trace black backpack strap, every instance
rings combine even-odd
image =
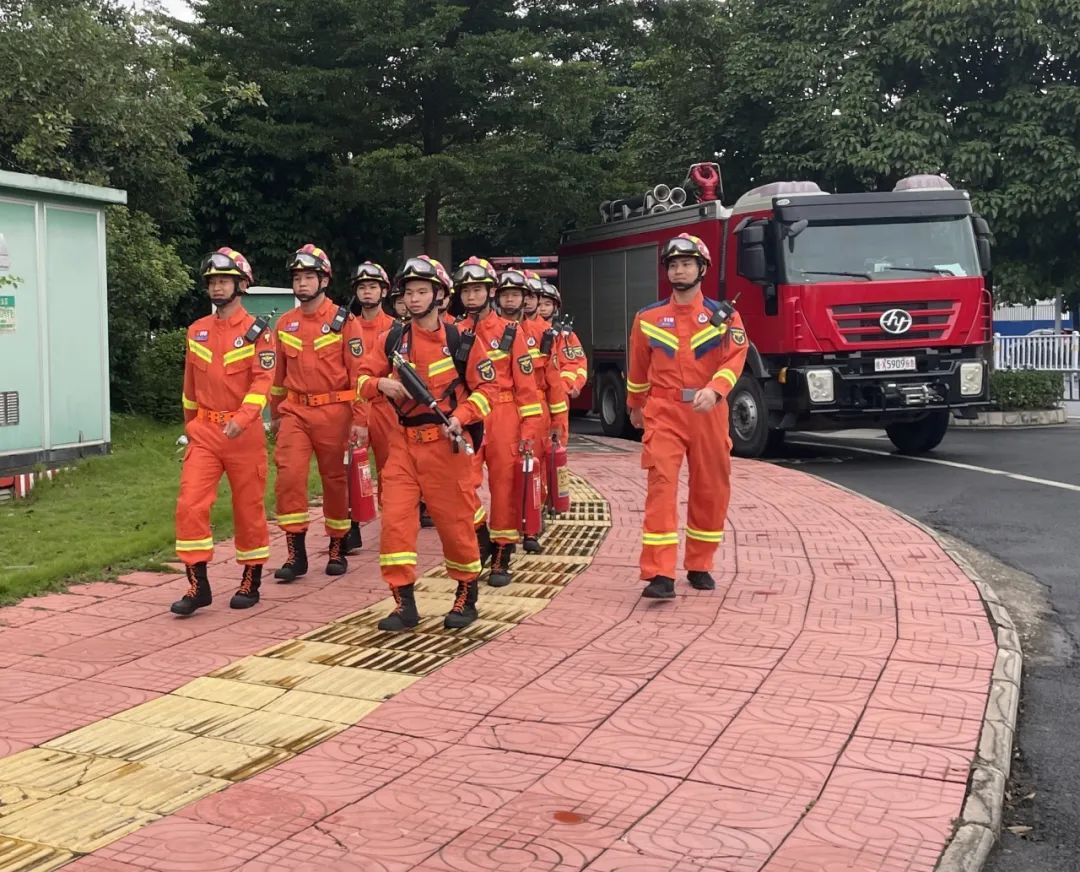
[[[454,362],[458,375],[458,382],[464,385],[468,391],[466,376],[468,361],[460,359],[458,352],[462,342],[461,332],[455,324],[445,324],[444,327],[449,353]],[[452,391],[457,385],[453,382],[447,391]]]
[[[385,343],[384,351],[388,361],[394,352],[400,348],[407,326],[400,321],[395,321],[388,331]]]

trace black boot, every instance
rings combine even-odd
[[[504,587],[511,583],[511,574],[509,566],[511,556],[516,548],[513,544],[497,543],[494,547],[494,554],[488,584],[493,587]]]
[[[419,509],[420,525],[423,528],[431,528],[435,526],[433,520],[427,510],[426,504],[422,501],[421,501]]]
[[[262,565],[245,565],[240,586],[232,597],[229,604],[231,609],[248,609],[258,603],[260,597],[259,592],[261,581]]]
[[[542,553],[542,547],[539,543],[536,537],[530,536],[525,536],[523,540],[523,549],[525,553],[534,554]]]
[[[395,609],[385,618],[378,623],[378,629],[385,631],[398,632],[415,627],[419,623],[420,617],[417,610],[414,585],[410,584],[402,587],[392,587],[391,591],[396,603]]]
[[[690,585],[697,590],[710,591],[715,589],[715,582],[710,573],[706,571],[688,571],[687,578]]]
[[[173,603],[170,609],[172,613],[181,616],[188,616],[194,613],[197,609],[211,605],[212,601],[212,594],[208,578],[206,561],[186,565],[186,574],[189,585],[188,590],[181,599]]]
[[[460,629],[468,626],[477,619],[478,614],[476,606],[478,595],[478,584],[477,579],[466,582],[458,582],[457,590],[453,606],[444,619],[444,629]]]
[[[344,554],[349,555],[362,548],[362,536],[360,526],[357,522],[353,521],[350,530],[345,536],[344,549]]]
[[[481,564],[482,566],[487,564],[491,560],[492,556],[493,548],[489,529],[487,524],[483,524],[476,528],[476,534]]]
[[[306,551],[306,532],[299,533],[286,533],[288,556],[284,565],[275,572],[275,578],[284,583],[289,583],[306,574],[308,570],[308,563]]]
[[[643,590],[641,596],[644,598],[669,599],[675,597],[674,582],[673,578],[658,575],[651,579],[649,583]]]
[[[336,537],[330,539],[328,561],[325,570],[326,574],[333,576],[343,575],[347,570],[348,566],[347,561],[344,555],[344,549],[345,537]]]

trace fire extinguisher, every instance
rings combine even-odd
[[[353,447],[348,452],[348,478],[351,520],[360,523],[373,521],[377,516],[376,501],[369,465],[368,451],[366,447],[359,448]]]
[[[549,483],[549,500],[551,511],[556,514],[569,511],[570,503],[569,486],[566,449],[559,441],[557,436],[553,435],[551,448],[548,461]]]
[[[513,493],[515,501],[514,505],[518,507],[520,532],[523,536],[534,537],[540,535],[542,526],[542,486],[538,460],[533,454],[531,446],[527,444],[521,451],[521,462],[515,469],[514,489]]]

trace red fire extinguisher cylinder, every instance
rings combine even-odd
[[[368,449],[364,448],[351,448],[349,452],[349,462],[348,477],[351,519],[359,524],[373,521],[377,515],[376,499],[369,464]]]
[[[529,447],[521,451],[521,461],[515,469],[514,490],[514,505],[518,507],[520,515],[519,520],[520,531],[524,536],[535,537],[540,534],[542,527],[542,514],[543,506],[542,485],[538,461]]]
[[[551,511],[556,514],[568,512],[570,508],[569,479],[569,473],[567,465],[567,452],[556,436],[552,441],[548,464],[549,476],[549,499]]]

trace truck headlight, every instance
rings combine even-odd
[[[976,396],[982,393],[984,376],[984,365],[980,362],[967,362],[960,365],[960,391],[962,396]]]
[[[815,369],[806,371],[806,379],[810,400],[814,403],[832,403],[834,399],[834,376],[831,369]]]

